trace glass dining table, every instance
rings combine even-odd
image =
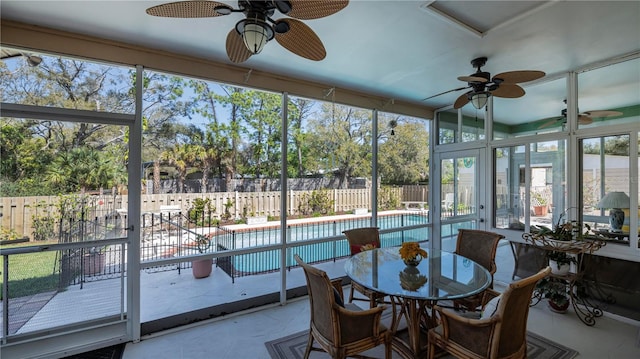
[[[427,250],[428,256],[416,266],[407,266],[399,255],[399,247],[390,247],[364,251],[350,257],[345,264],[345,273],[354,281],[369,289],[388,295],[393,303],[392,307],[393,317],[391,328],[394,333],[393,348],[405,358],[414,358],[425,357],[427,348],[426,331],[436,323],[432,311],[433,305],[439,301],[465,298],[481,292],[490,286],[492,277],[484,267],[465,257],[449,252],[431,249]],[[407,328],[398,329],[403,318]]]

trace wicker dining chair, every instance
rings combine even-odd
[[[385,308],[381,306],[363,310],[352,304],[343,305],[341,279],[331,281],[325,272],[306,263],[296,253],[293,258],[303,269],[306,277],[311,317],[308,343],[304,355],[304,359],[309,357],[311,350],[321,350],[327,352],[333,359],[340,359],[356,355],[380,345],[385,345],[385,359],[391,359],[391,346],[392,332],[381,323],[381,317]],[[320,345],[321,349],[313,346],[314,340]],[[357,355],[362,358],[368,358],[367,356]]]
[[[349,243],[351,255],[354,255],[362,251],[380,247],[379,227],[363,227],[347,230],[342,232],[346,237]],[[378,303],[384,302],[385,295],[376,291],[367,288],[352,280],[348,302],[351,303],[355,300],[360,301],[368,301],[370,308],[376,307]],[[357,291],[366,297],[366,299],[354,297],[354,291]]]
[[[428,333],[428,359],[436,358],[437,347],[458,358],[473,359],[489,358],[494,359],[518,359],[527,357],[526,328],[532,294],[538,281],[550,274],[551,268],[547,267],[532,276],[511,283],[502,294],[490,289],[485,292],[485,299],[492,298],[487,304],[478,319],[468,316],[466,312],[461,314],[454,311],[445,309],[436,305],[434,309],[440,323],[437,327],[430,329]]]
[[[489,287],[491,290],[493,287],[493,276],[497,269],[495,258],[499,240],[505,238],[503,235],[493,232],[470,229],[459,229],[455,253],[472,260],[487,269],[491,275],[491,283]],[[453,302],[455,308],[463,308],[469,311],[475,311],[482,303],[483,293],[478,294],[467,298],[455,300]]]

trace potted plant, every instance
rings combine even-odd
[[[548,201],[546,197],[542,192],[534,191],[536,192],[532,192],[531,198],[534,211],[534,216],[546,216],[548,213]]]
[[[564,247],[560,242],[565,242],[582,241],[589,232],[591,228],[588,224],[576,221],[561,222],[565,214],[564,212],[559,216],[558,220],[553,229],[542,225],[532,226],[532,232],[530,236],[534,238],[543,238],[553,240],[562,247]],[[563,244],[569,244],[568,242]]]
[[[83,271],[84,275],[94,275],[99,274],[104,272],[106,265],[106,256],[104,250],[107,248],[103,246],[101,247],[93,247],[89,248],[88,252],[83,255]]]
[[[193,276],[197,279],[209,277],[212,271],[213,259],[211,258],[207,258],[205,259],[198,259],[192,261],[192,270]],[[200,253],[204,253],[211,245],[211,241],[208,237],[201,235],[197,235],[196,240],[197,248]]]
[[[571,263],[577,263],[576,258],[566,252],[562,251],[551,251],[547,253],[547,257],[549,261],[549,265],[553,274],[565,276],[570,270]]]
[[[536,285],[536,290],[543,298],[547,298],[550,309],[559,313],[565,313],[569,307],[570,301],[567,292],[567,285],[565,281],[557,278],[549,277],[540,280]]]

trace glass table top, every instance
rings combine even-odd
[[[457,299],[467,297],[481,292],[491,284],[491,275],[485,268],[469,259],[453,253],[439,250],[427,250],[428,257],[424,259],[415,267],[405,265],[398,252],[399,247],[390,247],[364,251],[349,258],[345,264],[345,272],[351,279],[368,288],[388,295],[413,299],[434,300]]]

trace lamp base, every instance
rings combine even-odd
[[[609,220],[610,228],[611,232],[621,232],[622,227],[624,222],[624,212],[620,209],[615,208],[610,210],[610,215]]]

